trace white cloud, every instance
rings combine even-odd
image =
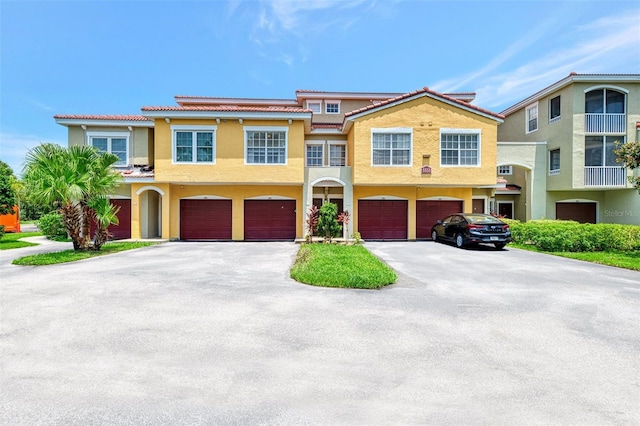
[[[349,29],[365,13],[373,10],[377,3],[364,0],[308,0],[304,1],[296,0],[262,0],[259,4],[259,9],[254,18],[253,32],[248,37],[252,42],[262,49],[270,45],[278,45],[281,54],[275,56],[276,59],[292,67],[296,62],[305,62],[308,57],[308,49],[305,41],[321,36],[331,28]],[[347,11],[359,7],[358,15]],[[331,12],[336,9],[340,9],[340,13],[320,14],[324,12]],[[287,52],[282,51],[283,47],[289,47]],[[232,11],[238,7],[234,4]]]
[[[9,165],[16,175],[20,175],[25,162],[25,157],[28,151],[42,143],[53,143],[66,146],[66,141],[55,141],[40,137],[36,135],[0,132],[0,159]]]
[[[640,14],[640,10],[632,10],[621,14],[604,17],[593,22],[578,26],[571,32],[572,39],[576,40],[573,45],[556,49],[541,57],[511,70],[500,72],[500,67],[510,58],[536,41],[537,37],[530,32],[514,43],[504,52],[499,54],[483,67],[463,77],[439,82],[433,86],[436,91],[454,91],[461,87],[468,89],[472,84],[480,85],[476,89],[477,95],[475,103],[490,109],[498,108],[503,109],[531,95],[549,85],[567,76],[570,72],[585,73],[636,73],[640,71],[640,33],[637,26],[637,18]]]

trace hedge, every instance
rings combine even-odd
[[[615,224],[584,224],[573,221],[549,220],[536,220],[523,223],[516,220],[506,220],[509,224],[511,229],[513,242],[517,244],[531,244],[544,251],[557,252],[631,251],[640,249],[640,226]]]

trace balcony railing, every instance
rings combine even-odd
[[[585,173],[584,182],[585,186],[625,186],[626,180],[626,169],[619,166],[585,166]]]
[[[626,133],[626,114],[614,114],[592,113],[587,113],[585,116],[585,133]]]

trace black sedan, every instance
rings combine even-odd
[[[458,213],[446,217],[439,221],[432,227],[431,234],[433,241],[446,240],[454,242],[459,249],[466,245],[478,243],[492,243],[497,249],[501,249],[512,240],[509,225],[497,218],[490,215],[473,213]]]

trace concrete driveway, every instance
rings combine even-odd
[[[31,249],[0,252],[1,371],[0,420],[3,424],[374,424],[640,424],[640,273],[515,250],[465,250],[430,242],[369,243],[365,245],[399,272],[399,283],[379,291],[324,289],[298,284],[287,277],[298,247],[291,243],[169,243],[66,265],[23,267],[9,265],[10,259]]]

